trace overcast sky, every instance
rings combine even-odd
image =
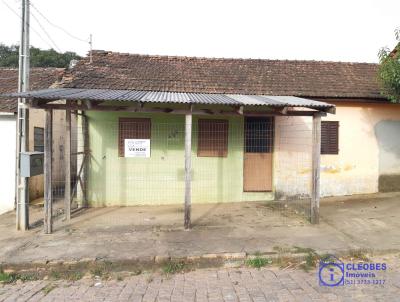
[[[394,29],[400,26],[400,0],[394,0],[249,0],[245,1],[225,0],[110,0],[32,0],[33,5],[50,21],[66,30],[71,34],[84,40],[88,39],[89,34],[93,33],[93,48],[97,49],[144,54],[179,55],[189,56],[282,59],[330,60],[339,61],[376,62],[379,49],[384,46],[395,47]],[[36,9],[32,8],[32,18],[31,45],[46,49],[51,46],[56,48],[34,17],[38,19],[60,51],[74,51],[82,55],[86,54],[89,48],[87,43],[74,39],[46,21]],[[21,0],[0,0],[0,42],[7,44],[19,43],[20,18],[7,7],[5,2],[16,12],[20,12]]]

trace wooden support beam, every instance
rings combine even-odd
[[[81,186],[82,192],[83,190],[81,178],[81,174],[86,163],[87,154],[83,153],[84,155],[82,161],[77,177],[78,180],[74,185],[73,189],[72,187],[72,192],[71,194],[72,198],[73,198],[77,189],[78,183],[79,182]]]
[[[321,113],[315,113],[313,117],[312,138],[312,183],[311,206],[311,224],[319,224],[319,217],[320,195],[320,165],[321,143]]]
[[[184,217],[184,229],[191,229],[191,154],[192,150],[191,146],[192,134],[192,113],[190,112],[185,115],[185,184]]]
[[[64,148],[65,152],[65,183],[64,198],[64,202],[65,220],[70,222],[71,214],[71,199],[72,201],[71,192],[71,157],[72,153],[71,144],[71,110],[66,110],[65,136],[65,144]]]
[[[53,117],[53,113],[51,109],[47,109],[45,112],[45,126],[44,149],[44,234],[51,234],[53,226],[52,215],[52,205],[53,201],[52,186],[52,135]]]
[[[158,107],[154,108],[149,108],[138,106],[125,106],[93,105],[92,103],[90,111],[103,111],[149,113],[158,113],[181,114],[185,115],[189,113],[196,115],[212,115],[235,116],[243,115],[244,116],[311,116],[320,111],[310,110],[290,110],[286,107],[275,110],[261,111],[244,111],[241,114],[241,110],[223,110],[201,109],[191,111],[187,109],[180,109],[162,108]],[[31,108],[61,110],[81,110],[88,111],[88,107],[84,105],[74,104],[43,104],[45,105],[31,106]],[[320,112],[325,116],[327,112]]]
[[[81,182],[81,186],[83,195],[83,207],[87,207],[88,205],[87,187],[88,183],[89,163],[90,159],[89,148],[89,123],[88,118],[86,114],[82,115],[82,119],[83,142],[83,146],[85,154],[85,159],[83,167]]]

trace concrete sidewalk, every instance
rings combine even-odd
[[[228,204],[193,205],[193,229],[189,231],[182,230],[183,218],[182,206],[148,206],[88,209],[74,216],[68,226],[58,218],[53,235],[43,235],[41,225],[26,232],[16,232],[15,227],[15,213],[8,213],[0,216],[0,263],[26,263],[30,262],[88,260],[97,259],[124,260],[153,257],[158,255],[175,257],[198,256],[213,253],[238,253],[273,252],[279,249],[286,249],[295,247],[310,248],[322,253],[337,253],[354,249],[366,249],[376,251],[400,250],[400,193],[324,199],[321,203],[321,224],[316,226],[297,216],[286,216],[271,210],[266,203],[257,202]],[[33,209],[31,216],[37,219],[42,216],[42,209]]]
[[[235,301],[239,302],[296,301],[302,302],[307,301],[319,302],[326,301],[398,301],[400,293],[399,255],[388,258],[371,260],[375,262],[385,262],[388,266],[388,270],[379,274],[379,278],[384,279],[385,283],[381,285],[362,284],[358,285],[346,285],[334,287],[328,287],[320,286],[316,271],[307,272],[293,269],[279,269],[275,267],[265,267],[260,269],[246,268],[237,268],[197,270],[168,276],[155,272],[151,272],[125,278],[104,280],[96,278],[84,278],[78,281],[53,280],[43,280],[21,283],[0,285],[0,301],[144,301],[183,302],[218,302]]]

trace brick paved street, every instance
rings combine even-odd
[[[380,276],[386,279],[385,285],[344,286],[333,288],[319,287],[317,276],[315,271],[307,273],[298,269],[294,270],[290,269],[284,270],[273,267],[258,269],[248,268],[202,269],[187,273],[168,276],[157,273],[146,273],[121,280],[102,281],[90,278],[85,278],[77,282],[59,281],[37,281],[0,286],[0,301],[144,301],[208,301],[212,302],[225,301],[252,301],[256,302],[269,301],[399,301],[400,291],[400,284],[398,256],[393,258],[373,261],[384,261],[388,263],[389,269],[385,274]]]

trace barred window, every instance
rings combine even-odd
[[[228,120],[210,119],[198,119],[198,150],[197,155],[200,157],[226,157],[228,153]]]
[[[337,121],[322,121],[321,124],[321,154],[338,154],[339,152],[339,122]]]
[[[124,149],[125,139],[151,139],[151,119],[147,118],[120,118],[119,121],[119,156],[124,157],[125,150]]]
[[[274,119],[271,117],[262,118],[258,117],[247,117],[245,124],[245,152],[252,153],[272,153],[273,149],[274,127]]]
[[[38,127],[34,127],[34,151],[40,152],[44,152],[44,128]]]

